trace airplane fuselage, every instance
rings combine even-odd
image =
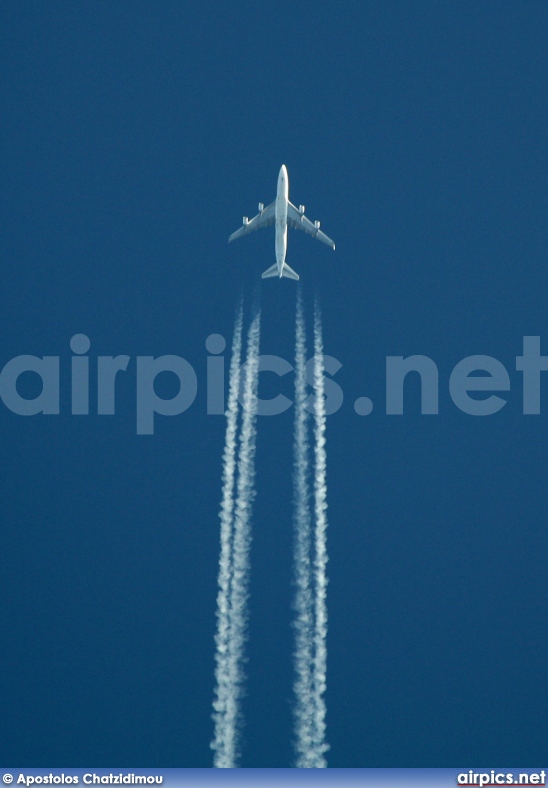
[[[287,168],[283,164],[279,171],[275,209],[275,244],[276,260],[278,268],[278,274],[280,278],[283,276],[283,269],[285,262],[287,247],[287,224],[288,202],[288,192],[289,188]]]

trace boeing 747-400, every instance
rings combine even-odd
[[[262,274],[262,278],[268,278],[278,276],[298,280],[300,276],[286,263],[287,241],[287,226],[302,230],[335,249],[335,243],[321,231],[319,221],[312,222],[304,214],[305,206],[301,204],[298,208],[291,203],[288,198],[289,188],[288,174],[286,166],[282,165],[279,172],[276,199],[265,208],[264,203],[259,203],[259,212],[253,219],[243,218],[243,225],[228,238],[230,242],[262,227],[267,227],[275,224],[275,241],[276,263]]]

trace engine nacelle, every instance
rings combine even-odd
[[[320,221],[316,220],[314,223],[315,228],[318,229],[320,228]]]
[[[264,209],[264,203],[260,202],[259,201],[258,208],[259,212],[262,213]]]
[[[249,222],[249,220],[247,216],[244,216],[243,219],[243,224],[244,226],[248,224]]]
[[[305,206],[303,205],[299,205],[299,212],[302,216],[305,212]]]

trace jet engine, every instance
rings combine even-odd
[[[249,220],[247,216],[244,216],[243,219],[243,224],[244,226],[248,224],[249,222]]]
[[[305,212],[305,206],[303,205],[299,205],[299,212],[302,216]]]
[[[320,228],[320,221],[316,220],[314,223],[315,228],[318,229]]]
[[[258,205],[258,209],[261,214],[264,209],[264,205],[261,201]]]

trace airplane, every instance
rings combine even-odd
[[[229,243],[257,229],[275,224],[276,228],[275,243],[276,263],[262,273],[262,279],[276,276],[299,280],[299,275],[286,263],[287,241],[287,229],[288,225],[296,229],[300,229],[335,249],[335,243],[321,231],[319,221],[312,222],[304,215],[305,209],[304,205],[297,207],[290,202],[288,197],[289,189],[288,173],[286,166],[282,165],[279,172],[278,178],[276,199],[265,208],[263,202],[258,205],[259,213],[251,220],[243,216],[243,226],[229,236]]]

